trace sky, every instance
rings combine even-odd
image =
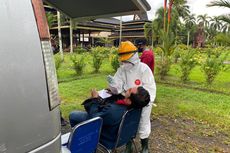
[[[210,3],[213,0],[187,0],[188,2],[189,7],[190,5],[190,10],[192,14],[199,15],[208,14],[208,16],[216,16],[224,14],[230,14],[230,10],[225,8],[215,7],[207,7],[206,5]],[[152,10],[148,11],[148,16],[150,20],[154,19],[156,10],[161,7],[163,6],[163,4],[164,0],[147,0],[147,1],[150,5]],[[126,21],[128,20],[132,20],[133,17],[131,16],[126,16],[122,17],[122,20]]]

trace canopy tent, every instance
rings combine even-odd
[[[49,3],[49,4],[73,19],[92,19],[105,17],[109,17],[125,15],[135,14],[135,12],[139,12],[148,11],[152,8],[150,6],[146,1],[147,0],[45,0],[45,2]]]

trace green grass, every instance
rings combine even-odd
[[[217,90],[218,91],[224,91],[222,92],[230,93],[230,89],[229,91],[230,85],[230,69],[223,71],[219,73],[211,86],[207,85],[205,81],[205,77],[203,72],[201,70],[200,66],[196,66],[192,71],[189,77],[190,79],[190,81],[186,84],[189,84],[191,86],[204,88]],[[171,81],[175,83],[181,83],[180,78],[181,72],[180,74],[180,69],[178,65],[174,64],[171,68],[169,74],[168,78],[167,76],[167,81]],[[230,66],[230,65],[228,66],[229,68]]]
[[[102,74],[98,74],[98,76],[91,77],[80,79],[77,80],[59,84],[59,89],[60,95],[62,102],[61,108],[64,116],[67,117],[70,111],[76,109],[83,109],[81,105],[82,102],[90,96],[90,91],[92,88],[96,88],[98,90],[102,89],[106,87],[106,77],[107,75]]]
[[[96,77],[94,76],[113,74],[114,72],[108,58],[104,59],[102,65],[100,69],[100,73],[95,75],[94,70],[92,64],[92,56],[88,53],[84,54],[86,63],[83,74],[82,76],[77,76],[73,68],[72,69],[72,64],[70,60],[70,54],[66,54],[64,55],[65,59],[60,68],[58,71],[59,81],[68,81],[78,79]],[[214,81],[212,85],[211,86],[206,84],[204,75],[200,68],[200,66],[196,66],[192,71],[190,75],[190,81],[185,85],[188,85],[192,87],[197,87],[206,89],[210,89],[223,92],[228,93],[230,94],[230,89],[229,91],[230,85],[230,65],[228,65],[229,69],[225,71],[220,72],[220,73]],[[173,64],[170,70],[169,74],[170,75],[166,77],[166,81],[169,82],[180,84],[182,84],[180,80],[180,72],[179,67],[177,64]],[[156,80],[160,80],[156,72],[155,76]],[[81,54],[78,56],[82,56]]]
[[[67,53],[64,56],[64,60],[57,72],[58,74],[58,79],[59,81],[63,81],[68,80],[73,78],[75,79],[85,77],[90,77],[95,76],[94,69],[92,65],[93,65],[93,61],[92,57],[89,53],[83,54],[79,54],[76,56],[84,56],[85,58],[85,62],[86,64],[84,68],[83,76],[77,76],[73,68],[73,65],[70,59],[71,55]],[[99,72],[99,74],[108,74],[113,72],[113,70],[110,64],[109,59],[104,59],[100,69]]]
[[[154,115],[158,116],[165,115],[163,116],[176,117],[187,118],[195,120],[201,122],[206,123],[219,129],[219,130],[230,131],[230,96],[227,96],[219,94],[214,94],[183,88],[177,88],[159,84],[157,86],[157,97],[156,102],[158,106],[153,110]],[[101,75],[91,78],[86,78],[73,81],[69,82],[61,83],[59,85],[60,94],[62,101],[61,109],[63,114],[66,119],[69,113],[73,110],[80,109],[84,109],[81,105],[82,102],[89,97],[90,93],[90,89],[97,87],[98,90],[102,89],[106,87],[106,75],[101,74]]]
[[[153,110],[155,115],[164,115],[172,117],[179,117],[193,119],[197,121],[209,124],[223,130],[230,131],[230,96],[219,94],[215,94],[204,92],[183,88],[177,88],[164,85],[158,85],[157,92],[157,97],[156,102],[158,106],[157,108]]]
[[[163,116],[187,118],[207,124],[216,128],[220,130],[230,131],[230,96],[219,94],[215,94],[184,88],[179,88],[171,86],[164,85],[157,83],[157,97],[156,102],[158,106],[152,111],[155,116]],[[81,103],[89,97],[91,89],[96,87],[99,90],[107,87],[106,76],[114,73],[110,64],[109,59],[104,59],[102,66],[99,73],[95,75],[92,65],[92,57],[89,55],[85,55],[87,65],[86,65],[83,76],[77,76],[72,68],[69,54],[65,54],[65,58],[64,62],[61,67],[58,71],[59,75],[59,82],[60,80],[59,87],[60,96],[62,101],[61,108],[63,114],[65,118],[68,118],[68,114],[73,110],[79,109],[83,109]],[[191,80],[187,85],[194,87],[198,86],[207,89],[211,88],[220,91],[229,92],[230,82],[230,70],[225,72],[221,72],[216,79],[211,87],[208,86],[204,83],[205,79],[201,71],[199,65],[193,69],[193,70],[190,76]],[[167,76],[167,81],[180,84],[178,65],[173,65],[168,77]],[[156,80],[158,77],[156,74]]]

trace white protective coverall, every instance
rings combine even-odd
[[[141,62],[139,58],[138,53],[135,53],[128,61],[134,64],[130,69],[126,69],[121,66],[114,75],[112,83],[109,84],[111,90],[114,91],[114,89],[118,90],[114,92],[119,93],[121,93],[129,89],[137,86],[141,86],[143,87],[149,92],[151,101],[150,102],[147,106],[142,109],[142,112],[139,127],[139,135],[141,139],[143,139],[148,138],[151,132],[151,126],[150,119],[152,107],[152,105],[155,99],[156,95],[156,86],[154,77],[150,68],[145,64]]]

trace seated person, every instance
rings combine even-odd
[[[70,113],[69,118],[71,127],[73,127],[77,124],[91,118],[97,117],[101,117],[103,119],[103,123],[102,128],[100,139],[100,143],[104,145],[105,147],[109,148],[113,148],[115,144],[117,134],[120,123],[123,115],[126,111],[127,110],[132,108],[137,109],[143,108],[144,107],[148,104],[150,100],[150,96],[147,90],[146,90],[142,87],[133,87],[135,88],[130,88],[127,92],[126,90],[125,96],[121,95],[112,95],[111,97],[104,99],[100,98],[98,93],[96,90],[92,90],[91,94],[91,98],[86,100],[83,104],[85,108],[86,112],[84,111],[74,111]]]

